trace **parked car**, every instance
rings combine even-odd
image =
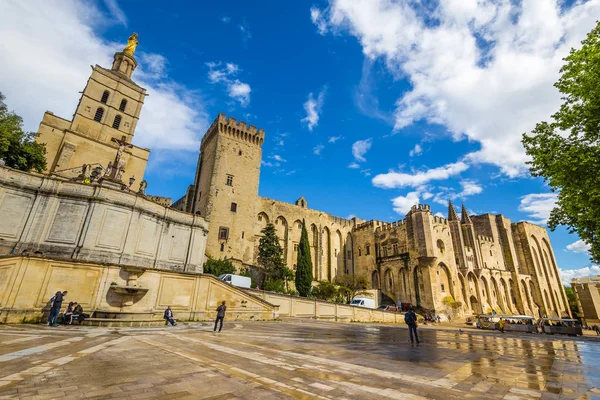
[[[245,288],[250,288],[251,286],[251,278],[249,277],[231,274],[223,274],[218,276],[218,278],[234,286]]]
[[[351,302],[350,305],[367,308],[375,309],[376,307],[375,300],[370,298],[359,297],[355,297]]]
[[[394,312],[397,311],[397,307],[392,305],[382,305],[378,307],[378,310],[386,311],[390,311]]]

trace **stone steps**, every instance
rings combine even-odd
[[[112,327],[134,327],[157,326],[164,326],[167,322],[163,319],[131,319],[97,318],[86,318],[80,325],[87,326]]]

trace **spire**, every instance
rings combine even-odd
[[[449,201],[448,208],[448,221],[458,221],[458,216],[452,203],[450,199]]]
[[[461,223],[464,224],[472,224],[472,222],[466,209],[464,203],[462,204],[461,215]]]

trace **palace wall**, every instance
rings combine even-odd
[[[227,318],[233,320],[270,320],[277,317],[277,307],[257,297],[248,294],[210,275],[164,271],[151,269],[136,272],[139,276],[135,287],[141,290],[136,294],[120,294],[119,288],[127,284],[129,269],[111,264],[107,265],[86,262],[60,261],[44,258],[17,256],[0,257],[0,323],[38,322],[47,316],[50,305],[49,299],[58,291],[68,290],[63,307],[70,301],[76,301],[82,305],[85,313],[92,314],[94,318],[106,314],[126,319],[138,319],[143,318],[161,321],[166,307],[171,306],[177,320],[193,321],[214,319],[217,307],[223,300],[227,301]]]
[[[53,177],[32,174],[0,167],[0,255],[33,255],[61,260],[81,261],[152,268],[174,271],[202,272],[208,228],[208,224],[202,217],[177,211],[155,203],[136,193],[116,189],[96,184],[84,184]]]

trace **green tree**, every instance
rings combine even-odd
[[[204,266],[204,273],[219,276],[223,274],[235,274],[236,270],[232,263],[228,260],[221,260],[215,259],[209,256],[208,255],[207,260]]]
[[[579,50],[571,49],[564,66],[560,69],[561,76],[554,86],[561,92],[563,102],[558,111],[551,116],[552,122],[540,122],[530,134],[523,134],[523,144],[527,153],[532,159],[529,163],[532,176],[543,177],[550,187],[558,196],[555,208],[551,211],[548,226],[552,231],[559,225],[566,225],[571,233],[577,232],[582,239],[591,246],[590,255],[593,262],[600,262],[600,180],[598,174],[600,165],[600,22],[588,35]]]
[[[305,221],[303,219],[302,225],[302,229],[300,241],[298,248],[298,253],[296,267],[296,274],[295,279],[296,289],[300,296],[307,297],[310,293],[313,279],[312,272],[313,268],[310,253],[310,247],[307,230],[306,229]]]
[[[564,290],[569,303],[575,303],[576,301],[576,299],[573,288],[571,287],[564,286]]]
[[[312,295],[316,298],[322,300],[333,300],[337,298],[339,293],[336,285],[330,282],[326,281],[320,281],[313,289]]]
[[[34,141],[35,137],[35,133],[27,132],[23,132],[23,123],[22,118],[13,112],[9,112],[7,106],[4,102],[5,98],[0,91],[0,158],[5,161],[6,166],[28,172],[34,169],[39,172],[43,172],[46,167],[46,153],[45,144],[41,144]]]
[[[350,303],[353,298],[357,296],[364,295],[370,296],[370,293],[365,291],[368,286],[368,282],[367,278],[363,275],[354,276],[347,274],[336,277],[335,281],[339,286],[339,292],[341,296],[345,298],[346,303]]]
[[[258,252],[257,263],[262,267],[263,271],[261,278],[261,284],[260,286],[264,288],[266,281],[281,281],[282,285],[286,275],[287,266],[286,268],[283,258],[283,252],[273,224],[267,224],[267,226],[261,231],[262,237],[260,238]]]

